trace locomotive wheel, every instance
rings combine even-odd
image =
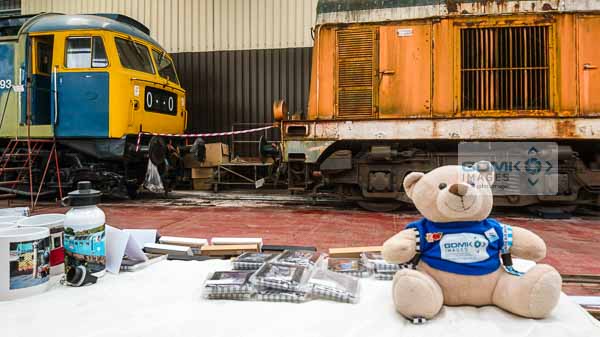
[[[139,195],[138,190],[139,190],[139,186],[136,184],[128,184],[126,185],[127,193],[128,195],[131,200],[133,200],[137,199]]]
[[[376,212],[391,212],[397,210],[402,207],[402,203],[394,201],[357,201],[357,204],[362,208],[369,211]]]

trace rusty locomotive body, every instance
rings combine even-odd
[[[283,161],[287,163],[290,189],[317,192],[328,191],[372,209],[391,209],[407,200],[402,187],[403,177],[411,171],[426,171],[442,165],[456,163],[458,143],[465,141],[550,141],[559,143],[558,193],[551,195],[512,195],[497,197],[497,204],[523,206],[541,203],[597,204],[600,194],[600,53],[596,38],[600,35],[600,1],[486,1],[320,0],[318,6],[308,112],[287,114],[280,105],[273,111],[282,128]]]

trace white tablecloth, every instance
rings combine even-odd
[[[206,300],[202,298],[202,284],[209,271],[230,269],[230,261],[215,260],[203,262],[162,261],[141,271],[114,275],[108,274],[95,285],[79,288],[64,287],[53,280],[52,288],[44,294],[8,302],[0,302],[0,336],[5,337],[72,337],[163,336],[167,337],[216,336],[239,337],[346,336],[369,337],[468,336],[487,337],[532,336],[537,337],[600,336],[600,324],[563,294],[559,306],[548,319],[532,320],[519,318],[494,307],[475,308],[469,307],[444,308],[438,317],[424,325],[413,325],[395,313],[391,297],[391,281],[361,280],[361,302],[355,305],[319,300],[298,304],[248,301],[244,302]]]

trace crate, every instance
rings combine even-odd
[[[213,181],[212,179],[200,178],[194,178],[196,179],[192,179],[192,186],[193,190],[202,190],[206,191],[208,190],[212,190],[213,186]]]

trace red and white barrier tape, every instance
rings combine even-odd
[[[241,134],[252,133],[267,130],[275,127],[271,125],[269,126],[251,129],[235,131],[224,132],[212,133],[185,134],[156,133],[146,132],[142,132],[138,133],[136,148],[136,152],[138,152],[140,148],[142,135],[147,135],[168,137],[191,138],[205,137],[209,137],[228,136]]]

